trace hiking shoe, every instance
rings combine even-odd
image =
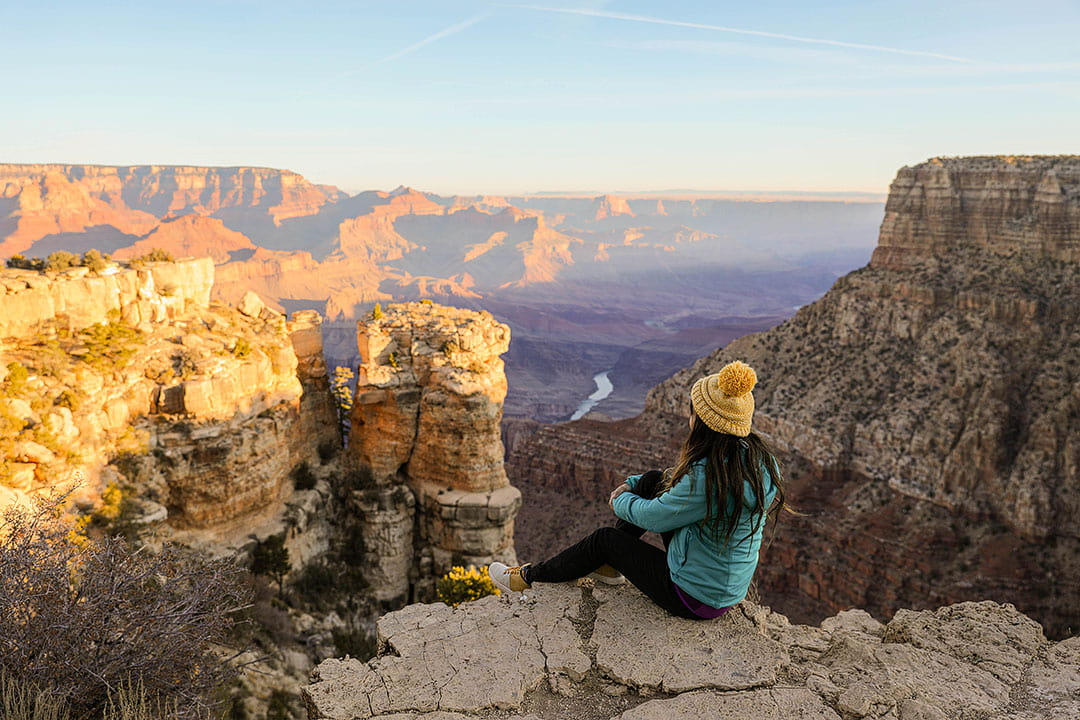
[[[531,585],[525,582],[522,576],[522,571],[525,566],[519,566],[509,567],[503,563],[493,562],[488,566],[488,574],[493,583],[503,592],[523,592],[524,590],[531,589]]]
[[[612,585],[620,585],[626,581],[626,577],[609,565],[604,565],[590,573],[587,577],[605,584]]]

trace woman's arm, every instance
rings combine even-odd
[[[654,499],[643,498],[631,492],[623,492],[611,498],[612,509],[618,517],[639,527],[655,532],[664,532],[697,522],[704,519],[707,510],[703,488],[696,487],[699,483],[692,472],[685,476],[670,489]]]

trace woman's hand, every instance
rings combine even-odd
[[[626,483],[622,483],[612,491],[609,497],[609,505],[613,510],[613,503],[614,499],[623,493],[631,490],[630,486]]]

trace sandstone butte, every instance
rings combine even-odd
[[[515,538],[519,557],[526,561],[608,519],[608,490],[627,474],[670,464],[684,430],[691,383],[736,358],[750,363],[758,372],[756,424],[783,453],[792,501],[805,517],[784,517],[758,571],[764,600],[796,620],[813,623],[848,607],[861,607],[882,618],[902,607],[927,608],[968,600],[1011,601],[1059,638],[1080,629],[1080,280],[1080,156],[940,158],[900,170],[891,186],[877,248],[869,265],[838,280],[828,293],[773,330],[742,337],[653,388],[640,417],[611,423],[588,420],[543,427],[529,437],[516,434],[507,473],[525,495]]]
[[[365,541],[375,558],[369,570],[374,594],[381,601],[398,604],[415,598],[432,598],[433,579],[449,572],[453,565],[484,565],[494,560],[514,562],[513,519],[520,505],[520,492],[510,485],[504,470],[500,425],[507,386],[500,355],[508,350],[511,332],[487,313],[446,308],[425,302],[390,305],[380,316],[358,321],[357,337],[361,359],[352,412],[348,453],[351,462],[367,477],[367,488],[356,502],[366,522]]]

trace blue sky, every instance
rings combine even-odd
[[[520,4],[480,2],[290,2],[234,0],[227,2],[0,2],[0,23],[7,69],[0,107],[0,161],[120,164],[196,164],[281,166],[352,191],[405,184],[442,193],[515,193],[550,190],[832,190],[885,191],[897,168],[935,155],[1080,153],[1080,3],[1059,1],[839,2],[641,2],[618,0]]]

